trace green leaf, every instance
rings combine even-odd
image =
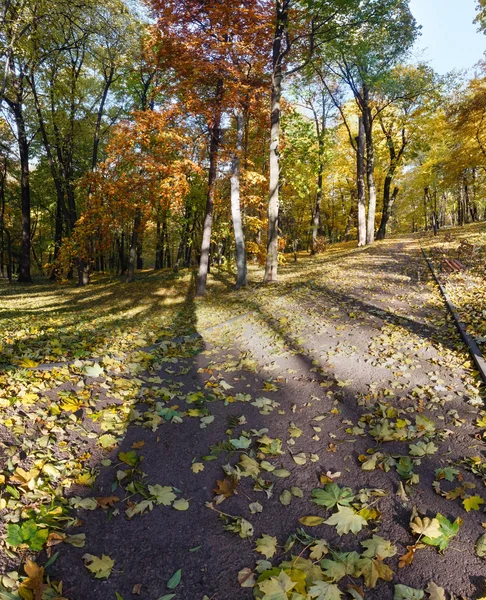
[[[415,589],[402,584],[396,584],[394,590],[394,595],[393,600],[421,600],[424,596],[424,591],[419,589]]]
[[[484,504],[484,500],[479,496],[477,495],[473,495],[475,496],[469,496],[464,499],[462,503],[466,512],[470,512],[472,510],[479,510],[480,505]]]
[[[284,490],[281,494],[279,498],[280,502],[285,506],[286,506],[290,505],[292,499],[292,495],[290,491],[288,490]]]
[[[26,520],[21,525],[15,524],[8,524],[7,529],[7,537],[6,541],[12,546],[17,547],[23,544],[27,545],[32,551],[40,551],[46,542],[49,534],[48,530],[44,528],[39,528],[35,521],[31,520]]]
[[[125,463],[130,466],[136,466],[139,461],[139,459],[137,455],[135,450],[130,451],[126,453],[121,451],[118,455],[119,460]]]
[[[336,506],[349,506],[355,497],[350,488],[341,488],[337,483],[328,483],[323,490],[318,488],[312,490],[312,502],[318,505],[325,506],[330,509],[334,508]]]
[[[444,468],[435,470],[435,479],[438,481],[444,479],[450,482],[453,482],[455,478],[461,472],[457,469],[452,467],[446,467]]]
[[[172,576],[167,583],[167,588],[170,589],[174,589],[178,586],[181,581],[182,573],[182,569],[178,569]]]
[[[367,525],[367,521],[353,509],[349,507],[344,507],[338,506],[338,512],[334,514],[324,522],[329,525],[335,525],[338,533],[340,536],[350,532],[357,534],[363,527]]]
[[[17,547],[21,545],[24,541],[21,534],[21,527],[17,524],[7,524],[7,532],[8,534],[6,539],[7,543],[12,546]]]
[[[157,599],[160,600],[171,600],[176,597],[176,594],[167,594]]]
[[[231,439],[230,442],[235,449],[244,449],[248,448],[251,444],[251,439],[244,436],[241,436],[237,439]]]
[[[409,450],[410,455],[418,457],[422,457],[428,455],[434,455],[438,450],[438,448],[433,442],[425,443],[421,441],[416,444],[412,444],[409,446],[410,452]]]
[[[456,536],[462,524],[462,519],[458,518],[452,523],[445,517],[437,513],[436,518],[440,525],[440,536],[432,538],[425,536],[420,540],[428,545],[436,547],[442,552],[447,548],[452,538]]]

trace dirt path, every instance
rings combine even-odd
[[[117,497],[112,508],[77,511],[83,525],[71,533],[86,532],[86,547],[59,546],[61,554],[51,570],[64,581],[64,594],[72,600],[136,599],[155,600],[173,592],[179,600],[253,598],[253,590],[238,586],[238,571],[266,557],[254,551],[256,541],[263,533],[277,538],[279,546],[271,561],[276,566],[290,555],[282,546],[299,528],[343,551],[361,551],[360,542],[377,534],[396,545],[399,554],[385,560],[394,572],[392,582],[379,581],[376,589],[365,590],[367,600],[392,598],[396,582],[423,589],[431,579],[451,592],[472,599],[486,575],[484,560],[475,556],[474,543],[482,533],[482,510],[466,512],[460,498],[452,500],[439,495],[433,486],[437,471],[483,453],[484,443],[474,437],[481,430],[473,426],[479,410],[470,403],[479,402],[478,383],[471,375],[469,358],[456,333],[414,241],[406,239],[382,243],[329,262],[325,254],[302,279],[293,292],[280,298],[277,287],[265,298],[245,292],[240,296],[253,315],[206,334],[202,343],[193,340],[162,357],[152,372],[138,375],[145,385],[140,403],[132,408],[131,422],[122,446],[104,455],[105,464],[89,497]],[[328,518],[334,512],[311,502],[311,490],[324,487],[320,474],[341,472],[336,482],[353,490],[384,490],[378,493],[362,492],[369,522],[358,534],[338,535],[335,526],[304,527],[298,520],[307,514]],[[465,521],[443,556],[430,546],[417,550],[413,564],[399,570],[398,559],[416,539],[409,528],[413,508],[432,519],[438,512],[452,521],[458,516]],[[219,491],[230,496],[213,507],[229,515],[245,517],[255,528],[251,540],[224,529],[225,521],[205,504],[214,500],[216,484],[226,478]],[[94,580],[81,561],[85,554],[110,556],[115,564],[108,580]],[[436,482],[446,492],[469,481],[477,487],[465,495],[484,495],[482,480],[460,465],[454,483]],[[408,477],[404,472],[411,464],[396,464],[421,440],[433,441],[439,451],[415,460]],[[153,501],[155,484],[174,487],[176,498],[188,499],[189,505],[164,506]],[[243,475],[235,489],[233,476],[241,476],[243,453],[257,461],[255,478]],[[165,586],[177,569],[182,569],[182,580],[173,591]],[[376,469],[363,471],[360,463],[375,454]],[[363,584],[362,579],[346,577],[337,582],[343,592],[349,583]],[[280,444],[261,441],[264,435],[281,441],[281,455],[271,453]],[[140,506],[129,520],[124,513],[131,502]],[[289,470],[289,477],[275,477],[274,468]],[[298,555],[304,546],[298,544],[290,551]]]

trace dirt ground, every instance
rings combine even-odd
[[[72,600],[144,600],[157,600],[172,592],[177,600],[225,600],[253,598],[253,589],[239,586],[238,573],[246,567],[252,569],[264,556],[255,551],[255,542],[263,533],[278,538],[277,553],[269,559],[273,565],[307,550],[299,542],[287,553],[284,546],[288,536],[302,530],[341,551],[360,551],[360,542],[376,534],[395,544],[399,553],[385,561],[393,570],[393,580],[364,591],[366,600],[392,599],[395,583],[422,589],[432,580],[457,597],[479,598],[486,575],[486,563],[475,552],[475,541],[484,533],[482,508],[465,512],[461,498],[449,499],[437,493],[436,471],[452,465],[459,470],[459,481],[477,485],[470,494],[484,495],[482,477],[472,473],[464,459],[484,455],[481,427],[475,426],[481,400],[480,384],[414,239],[402,238],[329,258],[324,254],[307,267],[296,265],[294,281],[283,289],[276,286],[263,296],[250,290],[233,293],[250,313],[218,327],[198,332],[196,303],[192,323],[199,335],[158,350],[152,368],[135,375],[141,386],[122,445],[93,455],[100,471],[92,489],[70,489],[70,496],[117,498],[103,510],[77,509],[78,524],[69,533],[86,533],[85,548],[62,544],[54,548],[60,555],[47,572],[63,582],[63,595]],[[333,511],[311,502],[311,490],[324,487],[319,476],[330,472],[337,484],[351,488],[356,495],[362,489],[383,490],[372,500],[378,512],[359,533],[339,536],[333,525],[303,526],[298,520],[307,515],[329,518]],[[413,426],[417,414],[434,422],[433,442],[439,450],[416,461],[413,469],[419,480],[411,484],[393,467],[364,470],[361,463],[378,451],[385,457],[403,457],[420,437],[385,442],[377,433],[385,420],[408,419]],[[443,554],[429,546],[417,550],[413,564],[399,569],[398,561],[417,540],[409,527],[413,510],[432,519],[438,512],[452,521],[460,516],[464,523]],[[177,497],[189,500],[187,511],[159,504],[127,519],[126,508],[142,501],[148,485],[175,487]],[[289,477],[276,477],[272,470],[260,472],[265,484],[260,490],[252,477],[241,477],[236,487],[229,474],[244,454],[290,472]],[[109,579],[96,579],[82,564],[86,553],[100,557],[105,554],[115,562]],[[223,527],[235,519],[224,519],[217,511],[248,520],[254,528],[253,537],[245,539]],[[264,435],[281,441],[281,454],[271,455],[258,440]],[[228,497],[220,503],[214,502],[215,489],[226,476]],[[362,579],[346,577],[338,583],[344,595],[348,583],[363,585]],[[282,491],[300,488],[289,504],[282,504]],[[182,570],[181,582],[172,590],[166,585],[177,570]],[[120,453],[136,452],[135,466],[122,461]],[[242,439],[248,446],[238,450],[230,441]],[[447,491],[459,484],[440,481],[441,489]],[[249,507],[257,501],[262,510],[253,514]],[[103,379],[96,380],[103,397]]]

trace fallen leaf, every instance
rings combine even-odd
[[[266,534],[262,534],[260,538],[256,540],[256,546],[255,550],[264,555],[268,559],[274,556],[276,552],[277,542],[277,538]]]
[[[94,574],[95,578],[108,578],[110,575],[114,565],[114,561],[108,556],[104,555],[100,558],[96,556],[87,553],[83,557],[87,569]]]

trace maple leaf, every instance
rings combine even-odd
[[[330,509],[334,508],[336,505],[343,506],[349,506],[354,499],[354,496],[350,488],[341,488],[337,483],[328,483],[323,490],[317,488],[312,490],[312,500],[315,504],[325,506]]]
[[[172,486],[162,486],[158,484],[154,485],[149,485],[148,490],[152,497],[153,497],[156,504],[161,505],[168,506],[172,504],[176,498],[176,495],[173,490]]]
[[[365,585],[370,588],[376,587],[378,579],[382,579],[386,581],[391,581],[393,577],[393,571],[380,560],[366,557],[357,561],[357,572],[364,577]]]
[[[282,570],[277,577],[273,577],[258,584],[260,591],[264,593],[262,600],[288,600],[287,592],[291,591],[297,584]]]
[[[6,541],[12,546],[16,547],[26,544],[32,551],[40,551],[48,539],[49,534],[48,529],[40,528],[33,520],[29,519],[20,525],[11,523],[7,525],[7,531],[8,533]]]
[[[24,566],[24,570],[28,578],[21,583],[19,590],[20,593],[22,589],[31,590],[34,594],[35,600],[42,600],[43,591],[47,589],[47,585],[43,583],[44,572],[44,568],[39,566],[28,558]]]
[[[235,494],[238,484],[238,480],[235,478],[224,478],[226,479],[216,481],[217,485],[213,490],[216,494],[228,498]]]
[[[146,511],[150,511],[153,510],[153,501],[149,500],[142,500],[141,502],[133,503],[128,499],[127,504],[128,508],[126,509],[125,513],[128,519],[130,519],[138,514],[142,514]]]
[[[100,507],[104,509],[109,507],[113,507],[113,505],[119,501],[119,497],[115,496],[110,496],[106,497],[99,497],[95,498],[96,501]]]
[[[334,551],[332,553],[333,559],[325,559],[321,561],[321,567],[326,576],[333,581],[336,582],[340,581],[345,575],[355,576],[356,566],[359,556],[356,552],[343,553]]]
[[[292,422],[289,427],[288,432],[290,436],[294,438],[298,438],[302,435],[303,431]]]
[[[451,467],[446,467],[444,468],[435,470],[435,477],[437,481],[442,480],[440,479],[445,479],[450,482],[453,482],[456,476],[460,473],[458,469]]]
[[[370,558],[377,558],[381,560],[397,555],[397,548],[389,541],[379,536],[374,535],[371,539],[366,540],[360,543],[366,550],[362,554],[362,556]]]
[[[240,458],[240,462],[242,469],[241,473],[243,477],[257,477],[260,472],[260,467],[257,461],[251,458],[247,454],[242,454]]]
[[[277,538],[266,534],[262,534],[260,538],[256,540],[256,546],[255,550],[264,555],[268,559],[274,556],[276,552],[277,544]]]
[[[311,546],[310,559],[319,561],[324,555],[328,554],[329,550],[329,546],[325,540],[318,540],[315,544]]]
[[[203,471],[204,469],[205,468],[203,463],[196,462],[192,464],[191,468],[192,472],[197,474],[198,473]]]
[[[94,574],[95,578],[108,578],[110,575],[115,563],[109,556],[104,555],[100,558],[96,556],[87,553],[82,557],[85,561],[85,565],[88,570]]]
[[[311,598],[318,600],[338,600],[342,598],[342,594],[338,587],[334,584],[321,581],[317,581],[309,588],[309,594]]]
[[[477,495],[473,495],[475,496],[469,496],[464,499],[462,503],[466,512],[470,512],[472,510],[479,510],[480,505],[484,504],[484,500],[479,496]]]
[[[434,443],[430,442],[427,444],[421,441],[416,444],[411,444],[409,447],[410,451],[410,455],[414,456],[421,457],[428,455],[433,455],[438,451],[438,447]]]
[[[456,536],[463,522],[462,519],[458,518],[452,523],[445,517],[437,513],[436,518],[440,525],[440,535],[435,537],[425,536],[421,540],[428,545],[438,547],[442,553],[448,546],[452,538]]]
[[[339,506],[338,511],[323,523],[330,525],[335,525],[339,536],[350,532],[357,534],[363,527],[367,525],[367,521],[353,509],[349,507],[343,507]]]
[[[437,538],[441,536],[440,525],[439,521],[435,518],[431,519],[426,517],[422,518],[416,516],[411,525],[412,531],[418,535],[426,536],[432,539]]]
[[[124,453],[126,452],[120,452],[118,456],[119,460],[125,463],[130,466],[136,466],[140,460],[135,451],[131,449],[131,451]]]

